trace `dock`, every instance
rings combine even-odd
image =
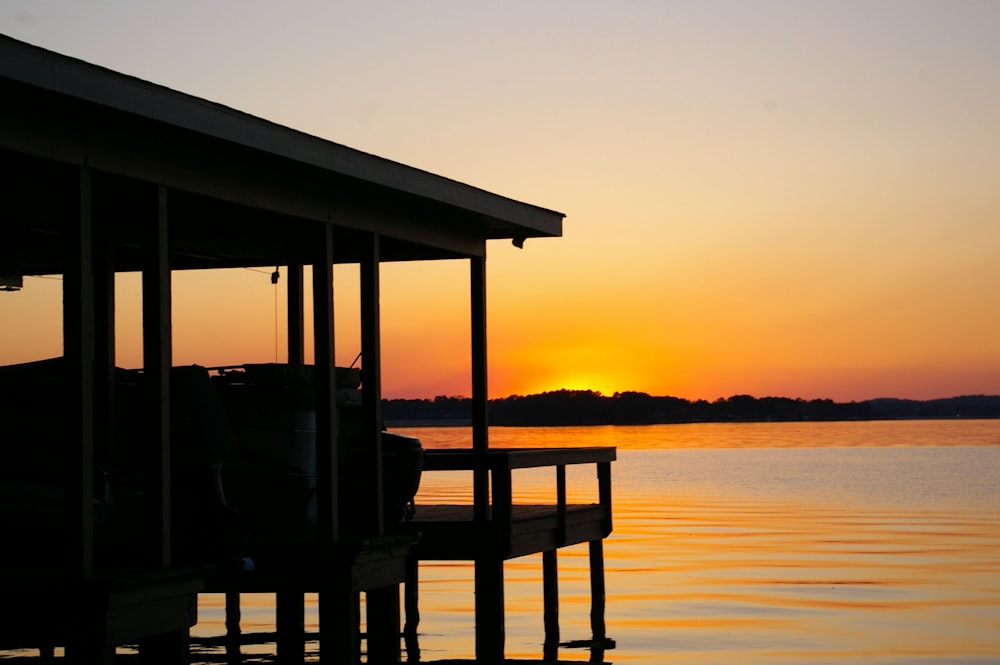
[[[589,542],[591,575],[591,640],[601,648],[607,641],[604,613],[605,599],[603,541],[612,531],[611,465],[617,454],[613,447],[596,448],[522,449],[491,450],[485,454],[454,450],[428,451],[425,471],[467,471],[489,478],[489,497],[477,496],[473,505],[419,505],[414,521],[406,522],[404,528],[415,537],[405,586],[406,636],[415,636],[419,625],[418,562],[425,560],[461,560],[475,562],[475,603],[477,656],[503,655],[504,627],[503,561],[540,552],[543,556],[543,618],[545,629],[545,655],[554,656],[559,646],[557,556],[558,548]],[[556,503],[552,505],[514,504],[511,474],[514,469],[553,467],[556,472]],[[597,502],[589,504],[567,504],[566,471],[567,465],[594,464],[598,487]]]
[[[547,659],[558,646],[557,550],[575,543],[590,543],[594,653],[605,648],[603,542],[611,531],[611,470],[615,449],[492,450],[488,444],[486,258],[488,242],[561,237],[564,215],[281,126],[218,104],[0,35],[0,306],[32,298],[42,278],[60,280],[61,297],[54,313],[22,307],[26,319],[0,329],[0,345],[11,359],[0,370],[0,525],[7,542],[0,554],[0,592],[7,618],[0,627],[0,649],[34,649],[40,660],[65,647],[65,662],[102,665],[119,661],[118,646],[136,646],[141,663],[188,664],[199,593],[225,593],[228,600],[227,662],[241,659],[240,594],[275,593],[278,662],[303,662],[302,595],[319,593],[321,657],[336,662],[401,663],[403,641],[419,636],[419,561],[469,560],[475,564],[476,661],[504,662],[503,561],[533,553],[543,554]],[[422,451],[418,471],[468,470],[475,498],[470,506],[419,506],[413,520],[400,519],[397,477],[390,477],[395,446],[413,444],[383,427],[380,267],[388,262],[461,261],[468,271],[473,436],[468,451]],[[176,362],[173,277],[181,271],[203,271],[206,297],[227,305],[235,294],[212,291],[212,273],[247,269],[271,274],[268,288],[284,288],[287,305],[280,314],[287,343],[274,363],[246,363],[235,370]],[[360,303],[360,367],[336,366],[334,265],[355,265],[359,278],[351,300]],[[554,467],[557,499],[551,506],[519,505],[510,491],[512,469]],[[141,366],[121,367],[117,318],[129,306],[141,314]],[[566,502],[565,467],[593,464],[600,489],[592,504],[572,505]],[[114,285],[127,272],[141,279],[141,304],[123,302]],[[41,357],[27,353],[30,337],[55,332],[62,345]],[[295,399],[257,400],[254,385]],[[366,634],[357,629],[361,593],[368,609]]]

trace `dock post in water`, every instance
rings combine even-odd
[[[407,558],[404,589],[404,607],[405,615],[404,634],[408,640],[416,637],[420,619],[419,608],[419,559],[412,555]]]
[[[278,663],[290,665],[303,663],[305,656],[305,630],[304,593],[300,591],[286,590],[276,592],[275,601],[276,607],[277,659]]]
[[[238,665],[242,662],[241,645],[241,630],[240,626],[241,618],[240,593],[236,591],[225,592],[225,617],[227,662],[231,665]]]
[[[590,564],[591,600],[591,619],[592,637],[594,644],[603,643],[606,639],[605,612],[605,589],[603,543],[602,539],[589,542]]]
[[[394,584],[372,589],[366,592],[366,604],[367,634],[366,638],[367,662],[380,665],[400,663],[400,622],[399,587]]]
[[[503,564],[503,559],[495,556],[481,556],[474,561],[476,660],[485,663],[502,663],[504,659],[505,630]]]
[[[544,616],[544,658],[551,661],[556,659],[560,636],[559,624],[557,554],[557,550],[548,550],[543,553],[543,594]]]

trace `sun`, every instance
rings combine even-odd
[[[532,384],[525,394],[536,394],[561,390],[580,391],[591,391],[606,395],[611,395],[622,389],[617,387],[621,377],[616,376],[609,372],[586,371],[582,372],[561,373],[542,378]]]

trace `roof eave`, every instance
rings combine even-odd
[[[302,132],[216,103],[0,35],[0,75],[23,83],[164,123],[299,162],[303,164],[466,210],[499,223],[500,238],[561,237],[563,213],[519,201]]]

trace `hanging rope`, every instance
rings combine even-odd
[[[274,337],[275,359],[276,364],[278,361],[278,307],[278,287],[277,287],[280,277],[279,268],[277,265],[270,277],[272,285],[274,285]]]

